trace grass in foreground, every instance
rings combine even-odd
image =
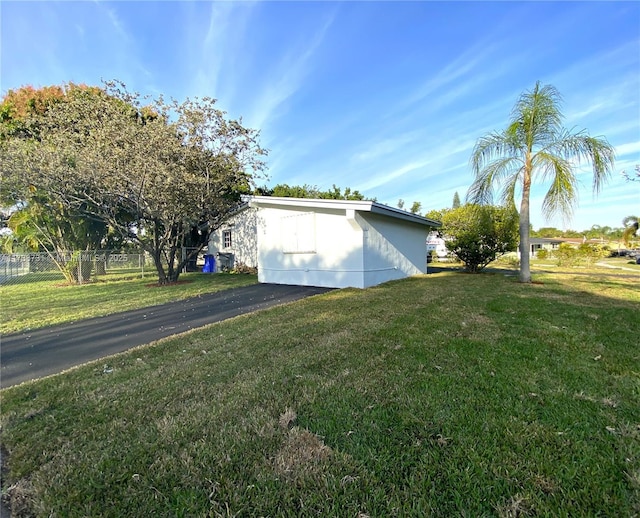
[[[0,286],[0,297],[2,308],[0,320],[0,333],[5,334],[57,324],[170,302],[204,294],[256,283],[257,275],[219,273],[217,274],[187,273],[180,275],[178,284],[160,287],[156,285],[157,278],[150,276],[141,279],[137,276],[106,276],[95,282],[82,285],[67,285],[58,279],[13,284]]]
[[[2,391],[2,444],[8,455],[14,511],[21,505],[38,516],[534,516],[630,516],[640,513],[640,355],[637,345],[640,334],[638,276],[537,275],[542,284],[522,285],[503,275],[469,275],[451,272],[408,279],[365,290],[341,290],[218,324],[49,378]]]

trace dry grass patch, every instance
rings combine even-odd
[[[276,474],[290,481],[297,481],[315,476],[322,472],[323,464],[332,454],[332,449],[325,445],[321,438],[309,431],[298,427],[293,427],[287,433],[282,447],[275,455],[273,466]]]
[[[525,497],[519,495],[515,495],[509,499],[506,503],[497,507],[498,516],[501,518],[517,518],[535,515],[535,513]]]
[[[295,411],[291,408],[287,408],[279,417],[278,422],[279,426],[284,430],[288,430],[295,421],[297,419],[297,415]]]
[[[590,396],[583,392],[580,392],[574,395],[574,397],[579,400],[588,401],[603,405],[603,406],[608,407],[614,408],[618,407],[618,401],[613,397],[601,397],[603,398]]]
[[[11,514],[12,518],[25,518],[34,516],[34,511],[37,507],[38,500],[36,492],[31,482],[28,478],[22,478],[3,490],[2,498],[11,510]]]

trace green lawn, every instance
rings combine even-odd
[[[448,272],[412,278],[365,290],[340,290],[220,323],[79,368],[62,375],[2,390],[2,446],[8,460],[8,481],[15,511],[20,505],[37,516],[212,516],[343,516],[347,517],[432,516],[632,516],[640,514],[640,281],[640,274],[613,271],[536,274],[532,285],[522,285],[503,273],[476,275]]]
[[[109,275],[101,277],[98,281],[82,285],[66,285],[59,275],[52,275],[53,279],[22,282],[0,286],[1,315],[0,320],[0,333],[4,334],[87,318],[140,308],[245,285],[257,283],[257,275],[219,273],[217,274],[187,273],[180,276],[178,284],[161,287],[157,286],[156,279],[152,275],[142,279],[137,275]],[[40,273],[36,278],[44,277]]]

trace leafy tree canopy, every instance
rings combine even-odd
[[[334,184],[331,189],[324,191],[317,186],[313,186],[306,184],[299,186],[291,186],[287,184],[279,184],[271,189],[264,187],[258,188],[257,191],[260,195],[279,197],[311,198],[324,199],[357,200],[363,200],[366,198],[357,190],[353,191],[348,187],[343,190]]]
[[[563,235],[563,231],[554,227],[541,227],[540,229],[531,231],[531,236],[541,238],[554,238],[559,237]]]
[[[414,214],[418,214],[421,210],[422,205],[421,204],[420,202],[416,201],[414,201],[410,209],[410,212]]]
[[[240,194],[250,192],[253,181],[263,171],[266,151],[259,146],[257,131],[243,127],[239,121],[228,120],[225,113],[215,108],[215,99],[208,98],[166,101],[162,98],[143,98],[117,82],[109,82],[102,88],[75,88],[65,84],[66,100],[49,104],[44,112],[34,110],[27,115],[24,124],[28,131],[12,132],[9,128],[1,142],[2,196],[18,202],[41,195],[70,213],[81,212],[102,222],[123,238],[138,244],[153,257],[160,283],[174,282],[190,256],[179,260],[181,246],[195,246],[194,255],[204,246],[209,230],[216,227],[240,201]]]
[[[437,221],[442,221],[443,213],[450,209],[445,208],[444,209],[436,210],[432,210],[428,211],[425,215],[425,218]]]

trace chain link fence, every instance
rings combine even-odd
[[[63,270],[79,284],[86,283],[101,277],[120,275],[139,275],[143,277],[149,274],[153,275],[155,271],[151,257],[144,253],[123,253],[119,251],[103,250],[96,251],[78,251],[58,253],[34,253],[0,254],[0,284],[8,284],[22,282],[31,282],[45,280],[66,279]]]

